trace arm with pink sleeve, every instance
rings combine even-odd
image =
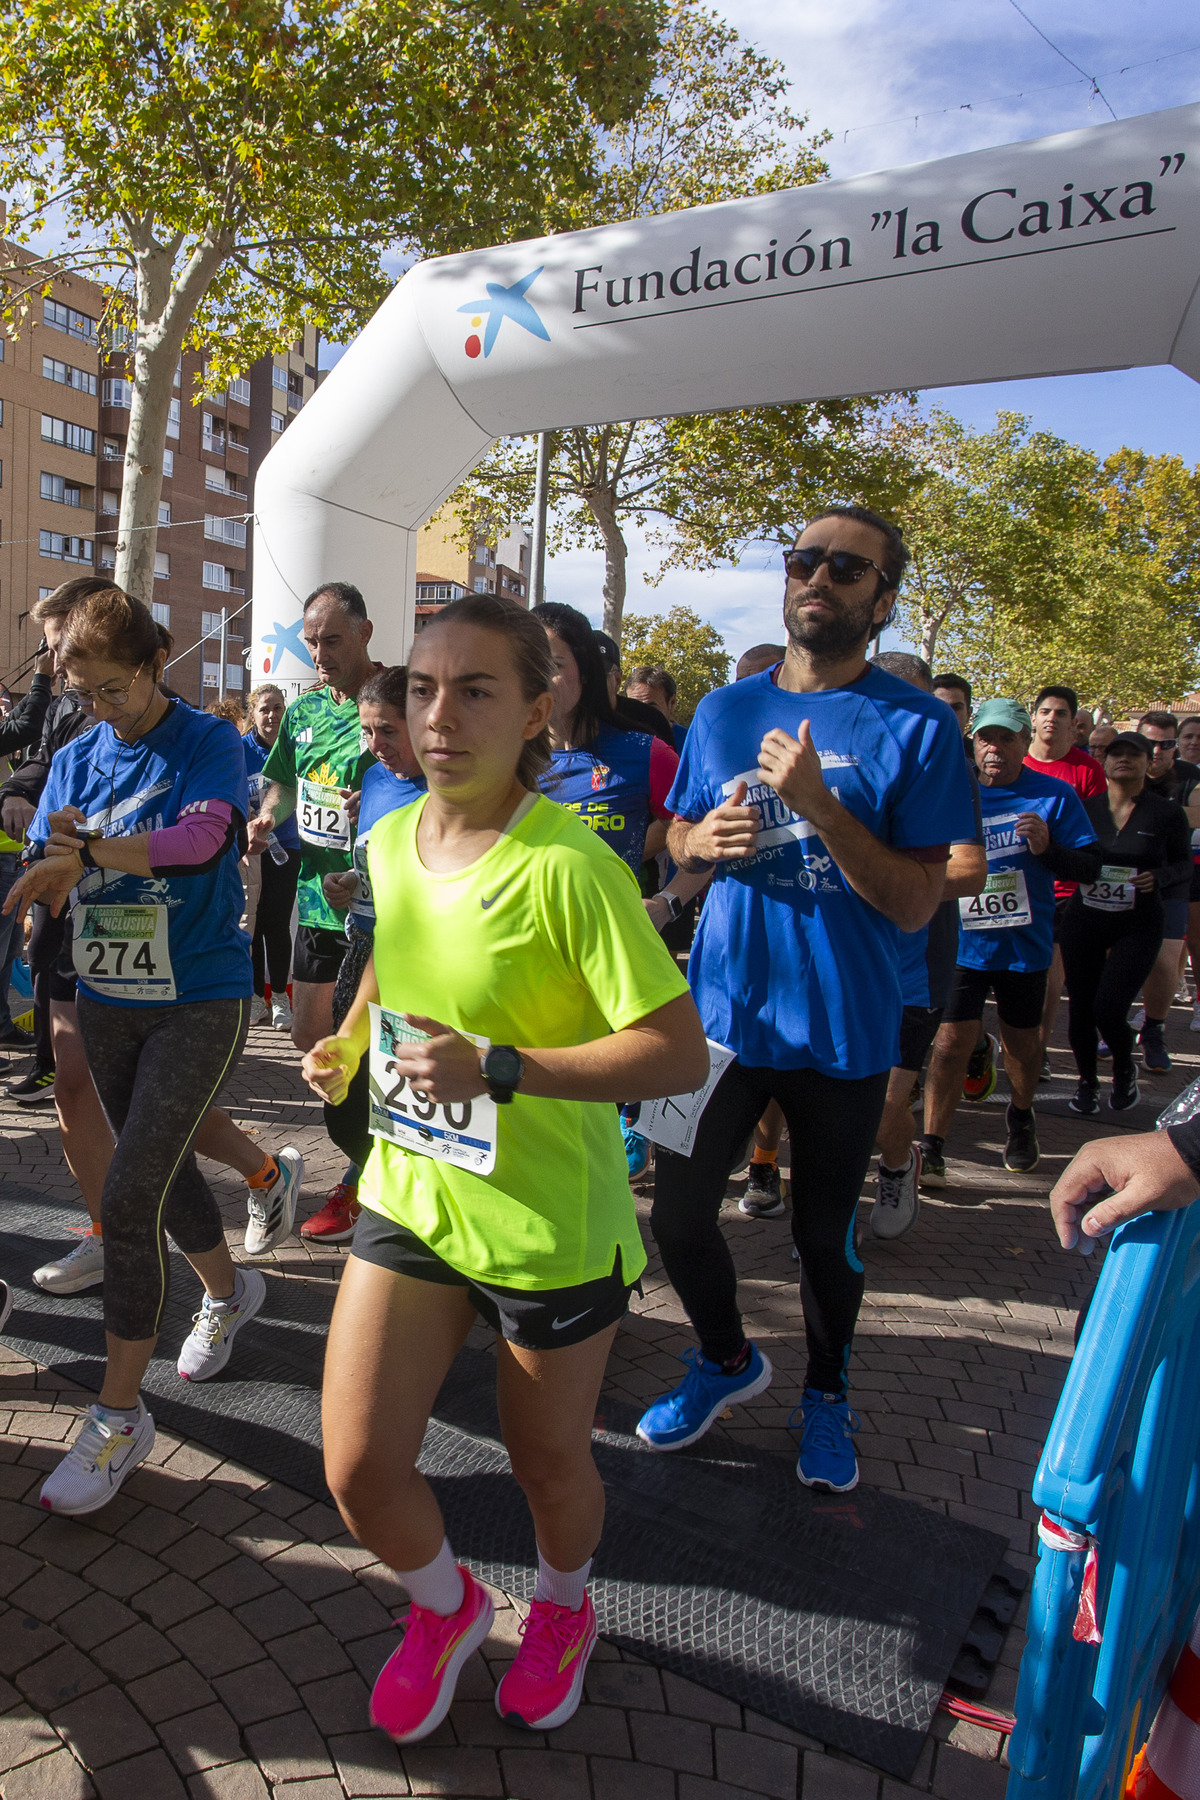
[[[199,875],[215,867],[236,839],[242,820],[239,811],[227,801],[208,800],[193,803],[185,808],[176,824],[148,833],[148,854],[151,871],[156,875],[173,876]]]

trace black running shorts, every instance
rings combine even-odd
[[[292,972],[293,980],[311,984],[331,984],[335,982],[348,947],[345,931],[302,925],[297,929],[292,958]]]
[[[904,1005],[900,1033],[899,1068],[916,1073],[921,1070],[945,1010],[941,1007],[927,1007]]]
[[[1032,1029],[1041,1025],[1047,982],[1048,970],[1026,971],[1006,969],[985,970],[957,965],[945,1016],[947,1022],[956,1023],[982,1020],[985,1003],[990,993],[994,995],[1001,1023],[1015,1030]]]
[[[583,1342],[621,1319],[626,1314],[631,1291],[641,1292],[640,1282],[628,1284],[623,1281],[619,1248],[610,1274],[597,1280],[563,1288],[534,1291],[514,1289],[468,1277],[451,1267],[411,1231],[390,1219],[364,1208],[357,1224],[351,1254],[358,1258],[395,1273],[438,1284],[465,1288],[478,1313],[499,1334],[522,1349],[547,1350]]]

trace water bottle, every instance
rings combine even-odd
[[[279,866],[286,865],[288,858],[288,854],[285,848],[281,846],[275,833],[272,833],[268,839],[267,847],[274,863]]]

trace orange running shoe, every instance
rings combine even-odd
[[[969,1062],[963,1084],[963,1098],[969,1102],[981,1103],[990,1098],[997,1085],[996,1053],[999,1047],[996,1038],[990,1034],[985,1034],[984,1044],[973,1052]]]
[[[361,1208],[357,1200],[357,1187],[338,1182],[330,1191],[322,1208],[301,1225],[300,1238],[331,1244],[349,1241],[353,1236]]]

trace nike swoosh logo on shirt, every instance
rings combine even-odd
[[[552,1330],[562,1330],[586,1316],[593,1309],[589,1308],[578,1314],[564,1321],[557,1318],[552,1322]]]
[[[515,878],[515,876],[509,878],[489,897],[482,897],[480,902],[482,910],[488,910],[498,899]]]

